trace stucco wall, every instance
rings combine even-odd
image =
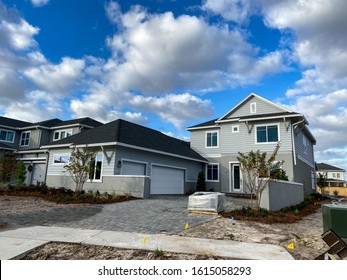
[[[301,203],[304,199],[304,192],[302,184],[291,182],[278,180],[276,181],[270,182],[268,187],[263,191],[260,204],[260,207],[273,211],[280,210],[282,208],[294,205]]]
[[[119,175],[115,176],[102,176],[102,182],[86,182],[84,186],[84,190],[90,190],[102,192],[113,193],[121,195],[128,194],[135,197],[143,198],[147,198],[149,195],[150,179],[146,176],[132,176]],[[62,187],[75,190],[75,184],[70,176],[47,175],[47,186],[52,187],[58,188]]]

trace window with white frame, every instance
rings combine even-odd
[[[25,131],[27,132],[22,132],[21,137],[20,146],[28,146],[30,142],[30,131]]]
[[[9,142],[13,143],[14,141],[14,135],[15,137],[14,131],[6,130],[4,129],[0,129],[0,141]]]
[[[256,143],[267,143],[278,142],[279,140],[279,130],[278,125],[266,125],[264,126],[257,126],[256,129]]]
[[[232,126],[232,133],[239,133],[239,125],[235,125],[237,126]]]
[[[102,168],[102,164],[103,156],[101,152],[99,153],[98,153],[93,161],[91,161],[90,165],[89,180],[93,181],[94,180],[100,181],[101,180]]]
[[[72,135],[72,129],[68,129],[64,130],[58,130],[54,132],[53,140],[56,141],[67,137]]]
[[[250,102],[250,112],[251,114],[255,114],[256,112],[256,102],[252,102],[251,104]]]
[[[213,131],[215,132],[207,132],[206,135],[206,147],[218,147],[218,131]]]
[[[219,165],[217,164],[208,164],[206,168],[206,175],[207,173],[206,180],[209,181],[219,181]]]

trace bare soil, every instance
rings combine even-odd
[[[214,219],[210,221],[195,227],[187,229],[177,234],[180,236],[195,237],[211,239],[223,239],[244,242],[249,242],[281,245],[291,253],[295,259],[313,259],[325,251],[327,247],[320,237],[323,232],[321,209],[318,207],[314,212],[293,223],[264,223],[246,220],[234,219],[218,216]],[[57,260],[84,259],[89,259],[93,260],[102,259],[120,259],[124,260],[133,259],[147,259],[145,260],[158,259],[186,260],[195,259],[224,259],[216,257],[182,254],[177,254],[165,252],[151,252],[139,250],[127,250],[111,247],[53,242],[42,246],[29,253],[29,254],[22,259],[53,259]],[[59,207],[74,207],[77,205],[71,204],[59,204],[46,201],[40,198],[28,197],[4,196],[0,195],[0,214],[9,215],[40,211],[44,209]],[[9,226],[0,220],[0,230]],[[293,242],[294,244],[294,249],[288,249],[287,246]]]

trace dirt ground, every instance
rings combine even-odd
[[[280,245],[287,249],[295,259],[313,259],[325,251],[327,248],[321,237],[323,231],[321,210],[319,209],[314,213],[303,218],[303,220],[292,224],[266,224],[249,221],[233,220],[219,216],[210,221],[195,227],[187,229],[177,234],[180,236],[214,239],[222,239],[246,242],[262,243]],[[124,260],[135,259],[173,259],[191,260],[196,259],[223,259],[214,257],[182,254],[177,254],[159,251],[155,252],[150,252],[138,250],[125,250],[117,248],[91,245],[71,244],[52,242],[38,248],[27,255],[24,259],[59,259],[63,260],[76,259],[89,259],[93,260],[100,259],[120,259]],[[0,196],[0,213],[5,215],[16,214],[40,211],[47,209],[59,207],[76,207],[70,204],[66,205],[48,202],[38,198],[28,197],[18,197]],[[0,221],[0,230],[6,229],[7,225]],[[294,249],[288,249],[287,246],[294,241]]]

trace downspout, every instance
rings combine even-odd
[[[292,143],[293,153],[294,165],[298,164],[296,162],[296,154],[295,143],[294,139],[295,141],[294,131],[295,127],[303,122],[305,122],[305,120],[300,120],[302,121],[299,121],[293,124],[292,127]]]

